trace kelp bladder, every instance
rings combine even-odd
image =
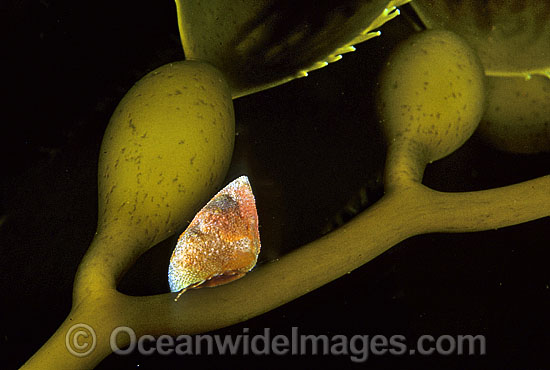
[[[450,1],[416,0],[411,4],[427,28],[448,29],[464,37],[476,51],[482,61],[488,80],[488,94],[489,108],[481,124],[478,133],[481,138],[497,149],[519,153],[536,153],[550,150],[550,125],[548,116],[550,103],[550,27],[550,3],[546,1],[522,0]]]

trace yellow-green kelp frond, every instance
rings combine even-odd
[[[353,39],[346,44],[334,50],[324,61],[320,61],[315,63],[309,67],[297,73],[296,77],[305,77],[310,72],[328,65],[328,64],[342,59],[342,54],[343,54],[355,51],[355,45],[381,35],[381,31],[377,30],[380,26],[396,17],[401,13],[397,7],[412,1],[410,0],[403,0],[401,1],[390,1],[376,19],[364,29],[357,34]]]
[[[180,34],[186,58],[209,62],[223,72],[229,83],[234,98],[276,86],[300,77],[307,76],[308,72],[321,68],[342,58],[342,54],[355,50],[354,45],[379,35],[376,29],[399,14],[397,7],[411,0],[357,0],[325,1],[305,0],[297,2],[292,0],[237,0],[233,1],[219,0],[202,1],[198,0],[176,0]]]
[[[533,76],[538,75],[550,78],[550,10],[550,2],[537,0],[486,0],[482,1],[464,0],[416,0],[411,4],[419,16],[428,28],[443,28],[451,30],[465,38],[478,54],[484,66],[486,74],[490,76],[511,77],[523,77],[528,80]]]

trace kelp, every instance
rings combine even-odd
[[[310,72],[323,67],[342,58],[342,54],[354,51],[354,45],[380,35],[379,27],[399,14],[397,7],[411,0],[372,0],[364,1],[350,0],[338,1],[246,0],[233,1],[217,0],[208,1],[192,0],[176,0],[180,35],[186,59],[206,61],[214,65],[226,76],[234,97],[239,97],[279,85],[297,78],[304,77]]]
[[[494,0],[475,1],[461,0],[416,0],[411,4],[421,19],[428,28],[441,28],[450,30],[464,37],[477,52],[489,76],[523,77],[528,78],[533,75],[542,75],[550,78],[550,54],[546,51],[550,50],[550,3],[546,1],[528,0],[512,0],[508,1]]]
[[[239,323],[289,302],[359,267],[406,238],[431,232],[468,232],[495,229],[550,216],[550,176],[490,190],[456,193],[444,193],[428,188],[421,183],[427,157],[420,152],[392,150],[391,137],[385,171],[385,194],[382,199],[338,229],[271,262],[261,265],[241,279],[220,287],[190,291],[176,303],[173,293],[139,297],[128,296],[117,291],[117,282],[142,253],[183,225],[198,205],[219,186],[231,158],[234,128],[233,113],[230,99],[279,85],[338,59],[342,53],[353,50],[352,45],[377,35],[375,28],[395,15],[397,2],[375,1],[316,2],[292,3],[288,1],[177,1],[183,47],[188,60],[163,67],[144,78],[126,95],[114,115],[103,142],[99,171],[99,218],[98,233],[79,268],[74,284],[72,309],[65,321],[43,347],[24,365],[24,369],[81,369],[93,367],[112,351],[109,337],[118,326],[130,326],[137,336],[195,334]],[[93,327],[97,340],[95,349],[85,356],[74,355],[67,349],[74,323]],[[120,337],[116,344],[120,347],[128,344],[129,338]],[[155,105],[144,101],[144,96],[155,96]],[[307,6],[316,6],[316,12],[304,12]],[[387,99],[398,107],[400,99]],[[415,117],[422,118],[422,110]]]

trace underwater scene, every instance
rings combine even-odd
[[[104,1],[83,4],[58,0],[10,1],[0,7],[4,67],[3,85],[2,175],[0,179],[0,344],[3,369],[200,369],[263,368],[482,369],[545,369],[550,345],[550,137],[550,2],[529,0],[343,0],[338,2],[305,0],[168,0],[156,2]]]

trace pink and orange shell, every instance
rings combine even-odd
[[[255,266],[260,249],[260,243],[258,218],[254,196],[247,176],[241,176],[230,183],[216,194],[196,215],[179,239],[170,260],[168,275],[169,284],[172,292],[179,292],[176,300],[188,289],[209,286],[221,285],[242,277]]]

